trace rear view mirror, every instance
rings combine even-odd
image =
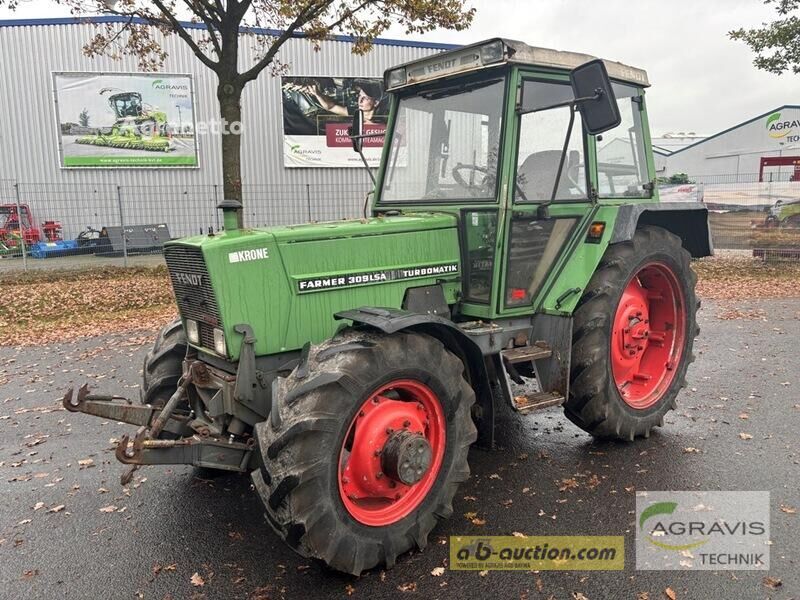
[[[354,112],[352,125],[349,130],[349,134],[351,139],[353,150],[358,153],[361,153],[363,145],[363,138],[364,122],[362,110],[358,109]]]
[[[581,114],[584,129],[588,134],[596,135],[617,127],[621,122],[621,117],[614,93],[603,60],[597,59],[583,64],[572,70],[570,74],[570,79],[575,99],[579,99],[578,108]]]

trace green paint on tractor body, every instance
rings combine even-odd
[[[216,295],[231,360],[237,360],[242,336],[233,331],[234,324],[247,323],[257,332],[256,355],[264,355],[299,349],[308,341],[317,343],[331,336],[339,323],[333,318],[336,312],[362,306],[400,307],[407,288],[442,282],[449,302],[456,303],[461,273],[456,219],[448,214],[425,214],[259,229],[251,229],[186,239],[176,243],[196,245],[202,250],[212,287]]]
[[[245,323],[254,328],[258,356],[295,350],[331,337],[341,323],[333,317],[337,312],[362,307],[401,308],[408,288],[441,284],[454,321],[490,320],[539,314],[570,316],[611,240],[621,206],[658,203],[652,154],[650,147],[643,85],[614,82],[625,96],[622,101],[633,106],[639,156],[630,156],[631,166],[598,164],[604,151],[597,137],[576,132],[582,143],[582,193],[548,204],[546,220],[536,215],[542,201],[524,201],[514,190],[520,183],[518,149],[523,121],[514,115],[520,105],[522,91],[540,81],[543,91],[568,90],[568,71],[507,66],[481,76],[495,82],[483,108],[484,136],[497,139],[497,149],[488,149],[485,161],[496,161],[496,183],[485,197],[437,201],[436,196],[398,200],[393,196],[389,172],[392,167],[392,133],[409,91],[395,94],[371,218],[235,231],[185,239],[171,244],[196,246],[202,250],[226,339],[227,359],[237,361],[243,335],[234,331],[236,324]],[[513,234],[526,219],[528,223],[550,220],[567,232],[540,256],[539,274],[527,273],[522,261],[523,278],[538,277],[535,289],[512,288]],[[269,257],[231,262],[230,255],[262,248]],[[451,88],[470,78],[463,75],[430,84],[430,90]],[[602,238],[586,243],[587,229],[593,221],[605,224]],[[416,269],[431,275],[405,276],[406,271]],[[439,272],[423,270],[449,265],[452,271]],[[600,197],[599,189],[608,188],[606,197]],[[492,112],[498,118],[493,132]],[[613,178],[624,182],[613,188]]]

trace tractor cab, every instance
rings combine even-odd
[[[644,94],[649,82],[644,70],[575,53],[544,49],[505,39],[496,39],[390,69],[384,76],[386,90],[392,95],[392,116],[386,132],[384,159],[377,177],[373,215],[427,211],[444,212],[456,216],[461,234],[463,270],[461,311],[469,317],[495,317],[518,314],[540,307],[549,297],[549,307],[559,310],[578,299],[568,292],[582,286],[565,278],[553,289],[567,247],[580,245],[590,220],[598,219],[588,246],[578,251],[595,254],[603,235],[609,235],[613,219],[597,217],[603,206],[624,202],[655,202],[654,170],[649,141]]]

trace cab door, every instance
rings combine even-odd
[[[573,92],[567,77],[523,72],[519,74],[515,140],[516,145],[512,153],[513,166],[508,188],[504,250],[505,256],[498,312],[505,315],[528,313],[537,308],[554,266],[564,254],[570,252],[594,209],[592,198],[596,197],[587,164],[592,164],[590,153],[590,138],[584,134],[580,113],[569,106],[547,108],[573,99]]]

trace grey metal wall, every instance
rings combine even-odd
[[[53,109],[52,71],[138,72],[135,59],[127,57],[117,62],[109,58],[87,58],[81,48],[103,24],[0,25],[0,178],[21,182],[84,186],[98,184],[129,186],[196,186],[220,184],[222,180],[219,135],[199,135],[200,169],[60,169],[58,164],[57,133]],[[280,80],[266,71],[246,88],[243,101],[243,178],[245,185],[293,185],[360,186],[366,183],[366,174],[360,169],[313,168],[287,169],[283,167],[283,149]],[[390,66],[432,54],[436,49],[381,43],[365,57],[351,54],[351,43],[343,41],[325,41],[317,53],[305,39],[291,39],[280,53],[281,62],[290,64],[289,74],[378,77]],[[177,36],[170,36],[162,41],[169,56],[163,68],[164,72],[192,74],[194,79],[196,121],[218,120],[215,74],[203,66]],[[252,42],[244,36],[241,55],[242,69],[254,63],[255,56]]]

